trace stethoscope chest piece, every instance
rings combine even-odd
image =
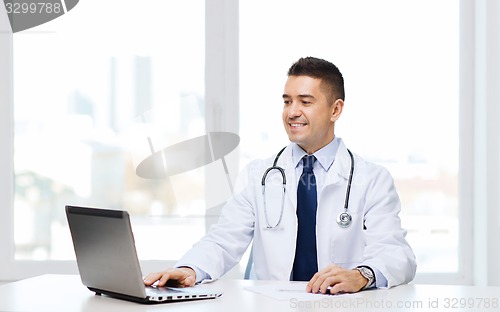
[[[346,228],[350,226],[352,222],[352,218],[350,214],[347,212],[343,212],[338,215],[337,220],[338,225],[343,228]]]

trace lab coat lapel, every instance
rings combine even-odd
[[[340,139],[339,147],[336,154],[334,162],[331,167],[326,176],[325,182],[323,186],[320,191],[320,193],[323,189],[325,187],[332,184],[337,184],[348,179],[350,171],[351,162],[349,154],[342,140]]]
[[[286,186],[286,190],[288,202],[292,207],[296,207],[297,197],[297,180],[295,166],[292,156],[292,145],[289,145],[280,158],[281,166],[285,169],[286,181],[287,181]]]

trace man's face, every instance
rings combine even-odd
[[[343,107],[343,101],[338,99],[333,103],[329,103],[327,96],[321,88],[321,80],[307,76],[289,76],[286,83],[283,96],[284,104],[283,114],[282,115],[284,126],[290,141],[296,143],[310,155],[325,146],[334,138],[334,124],[340,115]]]

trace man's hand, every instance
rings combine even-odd
[[[161,287],[166,285],[167,283],[171,283],[178,287],[185,287],[194,286],[196,279],[196,274],[194,270],[188,267],[183,267],[179,268],[171,268],[161,272],[153,273],[148,274],[144,279],[144,285],[150,286],[157,282],[159,282],[156,285]]]
[[[333,264],[328,266],[314,275],[307,285],[306,290],[307,292],[318,293],[318,292],[327,293],[330,286],[329,293],[334,294],[342,292],[349,293],[357,292],[363,288],[367,284],[368,280],[356,269],[350,270],[342,268]]]

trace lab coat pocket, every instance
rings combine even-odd
[[[365,244],[363,238],[363,229],[362,218],[359,214],[351,214],[352,222],[350,226],[346,228],[342,228],[337,224],[335,224],[331,233],[330,242],[330,257],[331,263],[348,269],[358,266],[363,260],[363,253]]]

